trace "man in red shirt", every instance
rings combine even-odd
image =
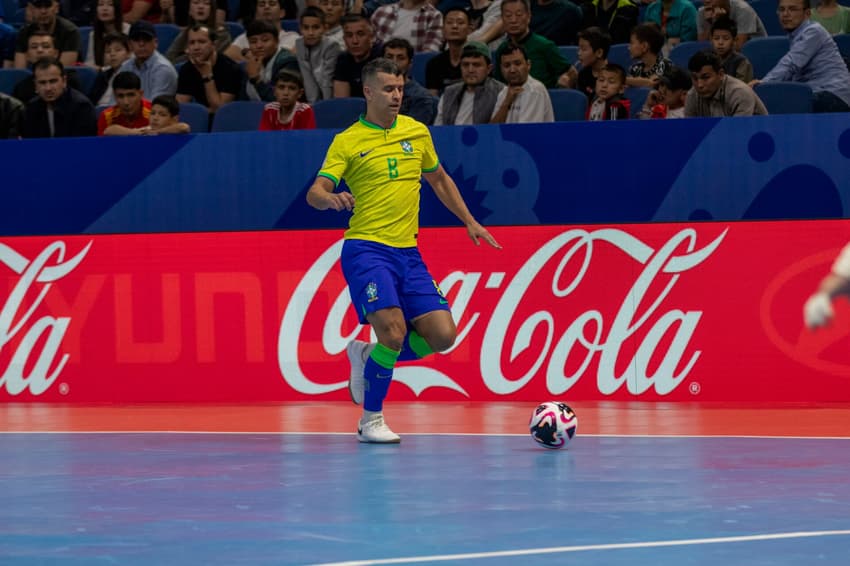
[[[258,129],[262,131],[279,130],[312,129],[316,128],[314,113],[310,105],[301,101],[304,94],[303,79],[299,74],[288,70],[281,70],[276,77],[274,91],[276,101],[267,104],[264,109]]]
[[[145,135],[149,129],[151,106],[150,102],[144,99],[140,78],[132,72],[124,71],[116,75],[113,81],[113,90],[117,104],[106,109],[102,112],[98,120],[98,136],[106,136]]]

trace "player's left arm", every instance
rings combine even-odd
[[[422,173],[424,177],[432,187],[440,201],[463,222],[470,237],[476,245],[480,245],[479,238],[483,238],[488,244],[495,248],[501,249],[501,246],[485,228],[475,220],[465,203],[453,179],[447,174],[442,165],[438,164],[436,170]]]

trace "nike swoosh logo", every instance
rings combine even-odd
[[[362,159],[364,157],[373,151],[375,149],[371,149],[369,150],[364,152],[360,152],[359,155]]]

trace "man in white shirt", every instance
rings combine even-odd
[[[256,6],[256,12],[255,19],[268,22],[274,25],[278,31],[279,46],[295,55],[295,43],[300,34],[284,30],[281,28],[281,20],[286,16],[286,12],[281,5],[279,0],[258,0]],[[229,47],[225,50],[225,54],[234,61],[238,63],[245,61],[250,47],[248,38],[246,32],[237,37]]]
[[[548,91],[544,84],[530,76],[531,64],[524,49],[520,46],[508,43],[502,52],[499,63],[502,73],[508,85],[499,95],[493,115],[490,123],[527,123],[554,122],[554,114]]]
[[[503,84],[488,76],[492,72],[491,52],[485,44],[478,42],[467,42],[462,49],[460,59],[462,82],[452,84],[446,88],[439,101],[437,115],[433,125],[468,125],[489,123],[496,106],[497,99],[506,88]]]

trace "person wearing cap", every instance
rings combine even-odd
[[[440,97],[435,125],[468,125],[489,123],[495,109],[497,100],[506,87],[500,82],[490,77],[492,70],[491,52],[485,43],[471,41],[464,45],[460,56],[461,81],[448,86]]]
[[[726,74],[723,69],[720,57],[710,49],[696,53],[689,61],[688,68],[692,75],[693,87],[688,93],[685,104],[685,117],[716,117],[768,115],[767,110],[757,94],[746,83]]]
[[[138,75],[141,80],[143,93],[150,100],[160,95],[174,95],[177,90],[178,76],[176,70],[166,57],[157,51],[158,42],[154,26],[149,21],[140,20],[131,25],[129,35],[129,42],[133,56],[122,64],[118,71],[129,71]]]
[[[463,48],[472,29],[469,13],[466,8],[459,6],[452,6],[445,12],[443,20],[443,35],[446,45],[446,49],[430,59],[426,65],[425,86],[434,96],[439,96],[448,85],[461,81],[461,57]]]
[[[657,90],[652,90],[649,94],[645,103],[639,114],[639,119],[685,118],[685,102],[689,91],[692,87],[692,81],[688,72],[680,67],[673,66],[666,75],[662,75]]]
[[[28,0],[28,6],[32,14],[32,23],[27,26],[18,34],[15,48],[14,67],[23,69],[27,67],[26,55],[29,36],[36,30],[48,31],[54,37],[54,46],[59,54],[59,59],[64,66],[74,65],[78,58],[81,41],[79,30],[72,22],[58,15],[59,11],[59,4],[57,0]]]

